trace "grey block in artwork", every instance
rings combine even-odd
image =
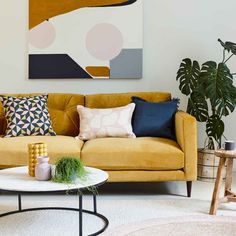
[[[142,78],[143,72],[143,50],[141,49],[123,49],[119,55],[115,58],[110,61],[110,78],[113,79],[117,79],[138,78]]]

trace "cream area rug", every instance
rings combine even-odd
[[[193,216],[183,217],[179,216],[174,218],[162,218],[150,220],[145,221],[120,227],[103,234],[103,236],[159,236],[196,236],[202,235],[207,236],[231,236],[236,235],[236,217],[216,216]]]
[[[218,231],[222,227],[222,222],[210,224],[205,218],[200,223],[195,221],[184,223],[183,219],[195,219],[193,217],[208,217],[208,213],[210,204],[209,195],[206,196],[207,199],[195,199],[178,196],[150,194],[119,194],[116,193],[102,194],[98,197],[98,212],[103,214],[108,218],[110,223],[105,235],[121,235],[122,230],[126,230],[123,235],[162,235],[173,235],[168,230],[174,230],[175,235],[181,231],[183,227],[187,236],[190,229],[194,229],[190,235],[206,235],[203,233],[199,233],[202,229],[214,226]],[[73,236],[78,235],[79,229],[79,222],[78,213],[65,211],[40,211],[36,212],[28,212],[0,218],[0,236]],[[74,195],[48,195],[44,196],[24,196],[22,199],[22,208],[53,206],[78,207],[78,196]],[[236,203],[232,203],[222,205],[217,213],[218,217],[223,216],[228,218],[223,219],[225,232],[229,232],[231,226],[230,222],[234,219],[230,217],[236,216]],[[88,235],[100,229],[103,223],[98,219],[92,216],[84,215],[84,235]],[[0,213],[16,209],[17,205],[17,197],[12,195],[0,195]],[[92,210],[92,197],[87,194],[84,198],[84,208]],[[157,234],[155,231],[163,230],[163,234]],[[236,231],[234,227],[234,234],[230,235],[236,235]],[[174,220],[170,224],[170,218]],[[179,222],[176,224],[175,219]]]

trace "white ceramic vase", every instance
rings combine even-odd
[[[47,156],[41,156],[37,157],[37,164],[35,168],[35,175],[36,179],[42,181],[46,181],[51,179],[51,165],[47,162],[49,162],[49,157]]]

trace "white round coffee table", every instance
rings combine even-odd
[[[108,174],[104,171],[94,168],[86,167],[88,174],[84,180],[78,179],[72,184],[67,184],[57,183],[50,181],[38,181],[33,177],[28,176],[28,168],[26,165],[25,167],[7,168],[9,169],[0,170],[0,192],[4,192],[13,193],[18,195],[18,210],[14,211],[7,212],[0,215],[2,217],[18,213],[26,212],[30,211],[47,210],[60,210],[79,211],[79,230],[80,236],[83,236],[82,213],[86,213],[98,217],[103,220],[104,224],[102,229],[90,235],[98,235],[105,231],[108,226],[109,222],[107,218],[97,212],[97,191],[92,191],[93,197],[93,211],[83,209],[83,191],[88,189],[97,187],[105,183],[108,179]],[[30,194],[61,193],[73,193],[75,192],[79,193],[79,208],[54,207],[32,208],[22,209],[21,198],[22,194]]]

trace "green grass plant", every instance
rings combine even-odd
[[[72,183],[78,178],[85,178],[87,173],[83,164],[79,158],[71,157],[63,157],[57,161],[55,165],[55,175],[54,175],[52,180],[55,182],[62,183]]]

